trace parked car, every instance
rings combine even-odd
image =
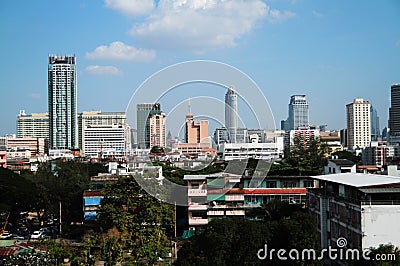
[[[0,237],[0,239],[10,239],[12,236],[12,234],[10,233],[3,233]]]
[[[34,231],[31,235],[31,239],[38,239],[42,237],[42,232],[40,231]]]

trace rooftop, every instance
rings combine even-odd
[[[332,159],[328,160],[334,163],[339,166],[351,166],[355,165],[355,163],[347,159]]]
[[[400,185],[400,178],[391,176],[383,175],[366,174],[360,173],[341,173],[337,174],[331,174],[327,175],[313,176],[312,178],[319,180],[331,182],[350,186],[359,188],[364,187],[369,187],[389,185]]]

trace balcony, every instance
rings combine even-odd
[[[189,198],[191,196],[207,196],[207,189],[193,189],[189,188],[188,190],[188,194]]]
[[[199,217],[192,217],[190,218],[189,219],[189,225],[207,225],[208,223],[208,219]]]
[[[198,204],[194,203],[190,205],[189,205],[188,209],[189,211],[200,210],[206,210],[208,209],[208,205],[204,204]]]
[[[231,215],[243,216],[245,215],[245,211],[243,210],[226,210],[226,215],[233,216]]]
[[[207,212],[207,215],[210,216],[223,216],[225,214],[223,210],[211,210]]]

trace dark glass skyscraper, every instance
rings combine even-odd
[[[400,84],[396,84],[391,86],[391,106],[389,109],[389,129],[390,141],[393,142],[400,142]]]
[[[77,90],[76,59],[76,55],[68,56],[62,56],[50,55],[48,58],[48,94],[49,128],[49,142],[50,148],[57,149],[66,149],[77,148],[78,144],[77,115]]]
[[[159,103],[144,103],[140,104],[137,104],[137,139],[137,143],[139,148],[149,148],[150,146],[150,120],[149,120],[151,115],[160,114],[161,114],[161,108]]]
[[[379,117],[377,113],[377,110],[371,105],[370,111],[371,127],[371,139],[372,141],[376,141],[381,137],[380,126],[380,122]]]

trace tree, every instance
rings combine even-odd
[[[208,224],[204,234],[193,237],[187,242],[183,246],[178,253],[177,265],[290,265],[322,265],[321,261],[313,261],[309,260],[305,261],[297,260],[282,261],[275,257],[268,257],[266,261],[258,259],[257,252],[267,244],[269,250],[273,249],[277,250],[282,248],[288,251],[292,249],[296,249],[300,251],[304,248],[318,250],[320,249],[316,227],[314,220],[308,212],[298,206],[292,206],[288,203],[278,202],[274,201],[259,208],[259,214],[263,221],[248,220],[241,217],[214,219]]]
[[[100,227],[103,232],[107,232],[114,227],[119,234],[115,234],[115,238],[110,240],[113,244],[116,240],[125,251],[130,251],[134,260],[139,261],[145,261],[149,263],[153,263],[160,257],[164,257],[168,251],[167,247],[168,243],[166,225],[170,225],[174,223],[174,218],[172,206],[148,194],[138,183],[133,176],[120,176],[118,181],[110,185],[106,186],[103,192],[104,198],[101,203],[101,207],[99,211],[98,220]],[[158,188],[161,196],[163,187],[159,185],[158,181],[152,178],[148,178],[140,182],[147,182],[147,187],[151,187],[157,190]],[[144,177],[135,177],[139,179]]]

